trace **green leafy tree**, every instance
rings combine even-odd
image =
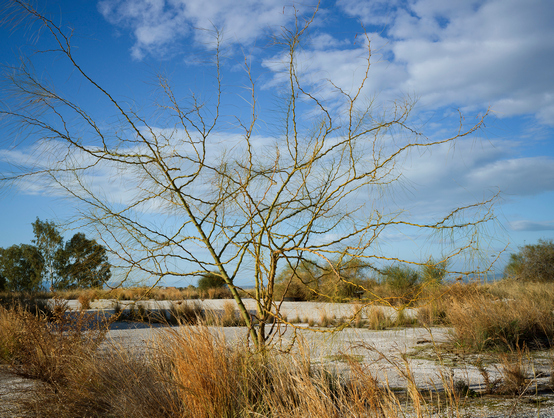
[[[205,291],[209,289],[218,288],[222,288],[226,286],[226,282],[219,274],[212,272],[208,272],[203,274],[198,281],[198,290]]]
[[[101,287],[111,278],[111,266],[108,260],[106,248],[92,239],[87,239],[84,233],[77,233],[66,243],[64,248],[57,251],[55,265],[59,279],[56,285],[56,289],[65,289],[82,288]]]
[[[41,221],[38,217],[32,225],[35,237],[32,241],[42,256],[44,264],[42,272],[42,279],[45,283],[49,283],[50,290],[58,287],[57,282],[59,278],[55,264],[58,251],[63,247],[63,239],[57,228],[55,223],[50,221]]]
[[[539,240],[537,244],[520,247],[519,252],[510,255],[510,260],[504,271],[505,277],[513,278],[521,281],[554,282],[554,242],[551,240]]]
[[[22,292],[31,292],[40,290],[42,282],[42,272],[44,264],[43,258],[39,250],[34,246],[25,244],[14,245],[6,249],[1,249],[0,254],[0,276],[5,277],[7,290]]]

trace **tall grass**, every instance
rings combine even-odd
[[[198,325],[159,330],[155,339],[141,352],[131,352],[122,347],[106,344],[97,349],[104,331],[92,327],[84,313],[69,315],[60,307],[56,313],[34,315],[19,307],[10,309],[0,308],[0,359],[10,364],[17,373],[46,381],[25,405],[36,417],[196,417],[369,417],[392,418],[408,416],[431,417],[436,410],[449,412],[445,416],[460,417],[459,404],[467,393],[446,370],[441,374],[443,389],[428,397],[418,390],[412,371],[406,359],[393,364],[406,381],[406,390],[402,392],[393,391],[385,381],[379,381],[368,364],[360,363],[352,356],[346,356],[339,373],[329,366],[315,365],[306,352],[284,353],[271,349],[263,353],[253,353],[244,344],[230,345],[223,336],[204,326]],[[530,377],[526,359],[527,352],[524,348],[551,319],[542,311],[550,306],[544,301],[535,303],[538,314],[534,314],[528,298],[514,293],[513,297],[524,303],[515,309],[510,300],[498,299],[488,287],[454,288],[443,308],[452,322],[459,344],[479,350],[504,344],[508,352],[501,354],[502,383],[489,380],[488,391],[519,395],[528,388]],[[191,304],[179,304],[182,317],[197,323],[201,313]],[[366,320],[379,329],[385,320],[382,310],[375,309]],[[533,338],[521,331],[526,327],[514,328],[512,323],[535,324]],[[230,303],[225,316],[234,319],[237,312]],[[481,364],[482,372],[488,376],[486,368]]]
[[[370,417],[393,418],[406,416],[406,408],[419,410],[418,416],[424,416],[421,411],[432,410],[424,406],[426,401],[415,388],[404,395],[399,395],[376,379],[366,365],[353,361],[344,375],[313,365],[305,354],[284,354],[276,352],[252,353],[242,346],[229,346],[221,335],[215,334],[204,327],[181,327],[169,331],[151,344],[150,349],[138,357],[120,349],[113,349],[102,357],[92,356],[77,367],[70,367],[66,382],[48,387],[37,394],[29,407],[41,406],[36,416],[47,417],[55,415],[60,418],[77,416],[118,417],[183,417],[200,418],[223,417],[320,417],[324,418],[349,417]]]
[[[370,417],[393,418],[405,416],[406,408],[419,412],[431,410],[413,382],[412,389],[400,395],[375,378],[368,366],[353,360],[348,363],[346,372],[339,373],[325,367],[313,365],[308,355],[300,349],[292,354],[269,350],[263,353],[253,353],[243,344],[229,345],[222,336],[203,326],[186,326],[161,330],[142,352],[130,352],[119,346],[105,344],[102,350],[96,350],[97,340],[87,340],[90,333],[76,322],[69,324],[75,329],[51,327],[53,324],[18,309],[0,311],[1,334],[0,347],[10,355],[4,357],[22,374],[44,380],[47,384],[39,387],[31,399],[22,401],[27,410],[37,417],[176,417],[206,418],[211,417]],[[34,345],[39,338],[45,339],[38,350]]]
[[[448,309],[447,318],[454,331],[454,340],[459,347],[473,351],[481,351],[490,349],[513,350],[524,345],[531,348],[548,348],[552,346],[554,341],[554,301],[537,300],[523,293],[512,299],[498,299],[488,294],[476,293],[460,299],[453,299]]]
[[[94,353],[105,334],[105,329],[101,327],[89,316],[83,313],[68,314],[61,304],[59,308],[52,311],[51,316],[41,312],[33,313],[19,306],[8,309],[0,306],[0,362],[11,364],[16,373],[23,376],[40,380],[53,384],[66,381],[67,366],[78,362]]]

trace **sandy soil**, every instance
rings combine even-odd
[[[361,309],[363,316],[367,316],[373,308],[382,310],[384,314],[392,319],[396,318],[398,311],[392,307],[382,306],[367,306],[362,309],[362,305],[354,303],[301,302],[296,302],[284,301],[281,306],[281,313],[291,321],[298,319],[306,322],[310,320],[318,321],[324,316],[331,318],[346,318],[351,317]],[[187,303],[196,305],[205,310],[223,311],[225,305],[230,304],[236,306],[235,300],[225,299],[218,299],[192,300],[183,302],[167,301],[144,300],[135,302],[133,301],[120,301],[101,299],[90,302],[91,311],[103,311],[108,314],[112,314],[117,304],[120,309],[127,309],[132,306],[141,306],[146,309],[153,310],[166,310],[176,303]],[[256,305],[254,299],[244,299],[243,301],[247,309],[254,313],[256,310]],[[80,303],[76,300],[70,300],[67,305],[72,309],[80,309]],[[404,309],[403,314],[409,317],[415,316],[418,312],[414,309]]]
[[[11,418],[29,416],[24,414],[20,406],[23,399],[31,395],[36,388],[38,382],[20,377],[13,374],[9,366],[5,365],[0,365],[0,417],[5,418]]]

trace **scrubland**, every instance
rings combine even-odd
[[[256,352],[243,341],[228,342],[212,325],[240,325],[231,304],[219,316],[195,309],[193,304],[181,303],[172,314],[173,322],[182,322],[183,326],[171,328],[150,341],[147,348],[138,352],[104,341],[109,324],[102,324],[86,309],[68,314],[62,298],[48,307],[24,297],[4,301],[0,311],[0,361],[8,365],[11,372],[41,382],[31,396],[20,400],[19,408],[29,416],[46,417],[281,417],[340,417],[467,416],[468,405],[502,399],[511,403],[505,415],[513,414],[518,403],[533,401],[538,409],[549,404],[553,381],[551,370],[537,372],[535,359],[554,364],[551,350],[554,339],[554,283],[524,283],[506,280],[489,284],[448,284],[421,289],[410,305],[418,309],[416,318],[396,314],[396,320],[386,316],[383,309],[351,309],[359,315],[348,319],[323,316],[309,325],[320,331],[331,331],[335,326],[380,329],[396,327],[444,327],[450,330],[448,342],[430,343],[418,353],[438,363],[440,383],[427,389],[417,385],[409,358],[418,352],[411,352],[386,360],[403,376],[405,384],[398,388],[380,378],[371,364],[348,352],[333,353],[334,362],[314,362],[300,338],[292,350],[270,346],[263,352]],[[464,360],[478,368],[484,383],[477,389],[449,372],[451,362]],[[96,298],[86,292],[73,295],[85,302]],[[153,319],[145,311],[129,319]],[[300,326],[291,318],[286,318],[285,327]],[[363,308],[363,300],[355,300],[350,305]],[[390,295],[382,293],[380,301],[390,301]],[[130,293],[144,290],[125,290]]]

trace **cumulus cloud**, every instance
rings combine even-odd
[[[554,82],[550,70],[554,64],[554,27],[551,23],[554,19],[554,9],[548,0],[508,0],[460,1],[416,0],[398,8],[389,6],[384,12],[389,21],[385,30],[394,54],[393,63],[404,68],[407,74],[400,86],[390,82],[387,87],[408,92],[416,91],[424,104],[432,106],[450,105],[491,107],[501,116],[533,114],[543,123],[554,124]],[[345,12],[370,24],[376,24],[371,8],[351,0],[342,0],[339,4]],[[383,2],[368,2],[379,6]]]
[[[321,89],[321,80],[329,78],[342,88],[350,88],[359,76],[359,69],[364,67],[364,45],[344,38],[344,28],[338,33],[328,25],[356,25],[347,18],[360,19],[368,30],[372,49],[372,70],[364,94],[370,97],[378,93],[385,99],[398,97],[403,94],[416,94],[423,105],[430,107],[453,106],[472,109],[491,107],[501,118],[516,115],[534,115],[541,123],[554,125],[554,78],[550,75],[554,63],[554,9],[549,0],[415,0],[408,2],[386,0],[339,0],[332,11],[325,4],[319,7],[322,18],[316,22],[312,38],[297,61],[304,66],[305,80],[313,80]],[[101,0],[98,7],[104,18],[116,26],[131,29],[135,40],[131,53],[139,60],[147,54],[162,54],[174,51],[186,40],[197,47],[210,49],[214,44],[213,33],[202,29],[221,28],[225,44],[250,45],[281,26],[293,23],[295,15],[309,14],[314,5],[292,4],[283,0],[216,0],[208,2],[201,0]],[[278,60],[279,56],[265,59],[264,65],[272,71],[279,67],[268,63]],[[322,95],[333,92],[323,88]]]

